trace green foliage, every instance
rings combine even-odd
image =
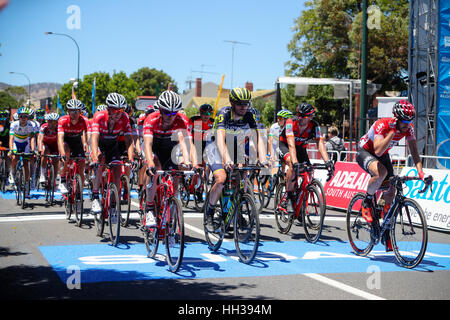
[[[12,96],[5,91],[1,91],[3,92],[0,92],[0,109],[6,109],[17,108],[20,106],[18,101]]]
[[[173,91],[178,92],[178,89],[174,81],[171,77],[161,70],[151,69],[147,67],[143,67],[138,70],[130,75],[130,78],[134,80],[138,85],[139,89],[144,96],[156,96],[160,93],[168,88],[169,83],[172,83],[174,87]],[[157,91],[159,87],[159,93]]]

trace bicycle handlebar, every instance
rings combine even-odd
[[[408,181],[419,180],[423,180],[419,177],[414,176],[414,177],[405,176],[399,177],[401,176],[393,176],[395,177],[391,177],[390,180],[391,185],[393,185],[397,183],[398,182],[402,184]],[[429,186],[431,191],[432,191],[432,186],[433,178],[430,174],[428,177],[424,178],[424,188],[420,191],[417,193],[425,193],[427,190]]]

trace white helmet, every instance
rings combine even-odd
[[[84,103],[83,103],[79,100],[74,99],[70,99],[67,103],[66,106],[67,110],[80,110],[80,111],[84,109],[85,107]]]
[[[119,109],[123,108],[124,110],[126,106],[127,105],[125,97],[123,95],[116,93],[109,93],[106,99],[106,105],[111,108]]]
[[[181,98],[178,94],[173,91],[167,90],[162,93],[159,97],[155,105],[160,110],[171,112],[175,112],[181,110],[182,108],[182,103]]]
[[[52,120],[57,121],[59,118],[60,117],[58,113],[48,113],[50,114],[45,114],[44,118],[45,118],[46,121]]]

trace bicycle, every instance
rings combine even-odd
[[[247,166],[240,168],[234,167],[231,172],[227,172],[227,177],[220,198],[220,207],[216,207],[213,217],[214,230],[210,231],[207,227],[207,222],[206,209],[204,212],[204,228],[205,236],[209,249],[215,252],[219,249],[223,241],[225,233],[228,233],[233,223],[233,235],[236,251],[240,261],[246,264],[250,264],[255,257],[258,249],[260,236],[260,225],[258,213],[253,197],[253,185],[249,179],[250,175],[248,171],[253,172],[261,169],[261,166]],[[206,200],[209,201],[209,191]]]
[[[44,182],[45,194],[45,201],[51,206],[53,205],[54,201],[54,196],[56,185],[56,175],[54,165],[54,161],[59,161],[60,158],[61,160],[61,155],[53,155],[47,154],[49,155],[45,155],[46,159],[45,170],[46,181]]]
[[[66,178],[67,194],[63,194],[63,200],[65,208],[66,218],[69,221],[73,212],[75,215],[76,225],[80,228],[82,223],[84,210],[83,191],[83,185],[81,177],[79,173],[79,169],[78,162],[86,160],[86,157],[83,156],[79,157],[67,157],[67,169]]]
[[[203,173],[193,175],[185,176],[180,179],[179,188],[180,198],[184,207],[188,207],[189,202],[191,194],[193,195],[195,209],[200,212],[203,211],[205,202],[205,192],[206,180]],[[202,172],[205,171],[201,167]]]
[[[131,210],[131,192],[132,188],[130,178],[126,173],[125,168],[127,166],[131,167],[130,174],[136,166],[135,164],[128,163],[128,157],[121,157],[123,164],[121,168],[120,187],[120,192],[119,194],[121,210],[120,209],[121,215],[121,227],[127,227],[129,222],[129,218]]]
[[[2,147],[0,145],[0,190],[1,192],[5,192],[8,179],[7,154],[9,150],[8,148]]]
[[[401,266],[408,268],[414,268],[421,262],[425,254],[428,240],[428,236],[426,220],[422,209],[418,203],[412,199],[406,198],[403,194],[403,183],[414,180],[420,180],[420,177],[395,176],[390,178],[390,185],[395,187],[396,193],[393,203],[387,213],[381,218],[382,209],[371,202],[373,222],[369,223],[362,216],[361,207],[365,197],[365,193],[357,193],[352,197],[347,210],[346,218],[347,234],[354,253],[359,256],[366,256],[370,253],[374,246],[381,242],[385,242],[389,236],[396,259]],[[424,188],[418,193],[425,193],[433,181],[432,176],[428,176],[424,181]],[[386,190],[389,186],[379,189]],[[383,220],[382,224],[379,220]],[[406,239],[411,236],[411,239]]]
[[[106,221],[108,221],[109,231],[110,231],[109,236],[112,246],[118,246],[120,235],[120,228],[122,224],[120,192],[113,181],[113,174],[112,169],[113,167],[130,165],[117,160],[115,160],[107,164],[97,164],[96,167],[101,166],[107,168],[103,172],[101,179],[101,183],[100,187],[101,193],[101,204],[102,210],[100,214],[94,214],[94,221],[97,231],[97,236],[101,237],[103,234]],[[95,168],[96,171],[99,168]],[[121,184],[122,182],[122,176],[121,178]]]
[[[26,195],[25,186],[27,182],[30,187],[30,182],[26,181],[25,174],[24,162],[24,158],[28,158],[34,156],[36,153],[14,152],[14,155],[19,157],[19,161],[17,162],[15,174],[14,178],[15,184],[16,204],[21,206],[22,209],[24,209],[26,205],[25,201]]]
[[[145,224],[146,217],[144,215],[142,229],[148,257],[153,258],[156,254],[160,241],[164,241],[166,249],[166,261],[171,272],[177,272],[181,265],[184,251],[184,221],[181,203],[175,196],[173,181],[174,176],[182,177],[186,175],[193,175],[196,171],[186,171],[171,169],[173,170],[159,170],[153,171],[160,175],[158,186],[157,186],[153,211],[156,215],[156,227],[146,227]],[[145,206],[145,212],[148,212],[147,204]]]
[[[278,231],[283,234],[287,234],[290,230],[295,219],[299,220],[303,226],[306,240],[311,243],[315,243],[320,239],[324,224],[325,210],[323,204],[322,197],[318,188],[314,182],[313,174],[315,169],[327,169],[326,164],[313,164],[301,163],[299,167],[295,170],[294,194],[295,203],[292,203],[293,200],[289,199],[286,190],[286,182],[283,182],[278,185],[275,197],[275,208],[274,213]],[[328,180],[332,177],[329,172]]]

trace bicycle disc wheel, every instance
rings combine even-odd
[[[320,193],[316,187],[310,184],[307,188],[307,193],[305,196],[302,206],[302,223],[304,228],[306,240],[311,243],[316,243],[320,237],[323,229],[324,219],[324,212],[322,200]]]
[[[158,248],[159,244],[158,233],[158,229],[156,226],[154,227],[149,228],[149,227],[142,226],[143,230],[144,238],[144,242],[146,246],[147,254],[148,258],[152,258],[156,255]],[[153,207],[153,212],[157,212],[156,210],[156,206]],[[145,222],[145,214],[142,223],[144,226]],[[144,204],[144,212],[148,210],[145,207],[145,202]]]
[[[351,246],[355,254],[359,256],[366,256],[372,249],[374,245],[371,235],[371,224],[366,221],[362,216],[361,207],[362,209],[362,203],[365,197],[365,193],[356,193],[351,200],[348,207],[346,215],[346,223],[347,235]]]
[[[234,240],[237,253],[241,262],[248,264],[251,263],[256,255],[259,246],[260,228],[259,218],[255,204],[252,198],[248,193],[243,194],[238,202],[238,206],[235,210],[234,221]]]
[[[78,227],[81,227],[82,222],[83,218],[84,209],[83,198],[83,187],[81,177],[78,173],[74,177],[73,191],[74,197],[72,205],[72,211],[75,215],[76,223]]]
[[[184,223],[182,207],[180,201],[174,197],[170,197],[168,204],[169,214],[169,218],[166,226],[165,239],[166,253],[166,258],[169,268],[171,272],[177,272],[182,262],[184,250]],[[162,224],[166,223],[164,220]]]
[[[108,222],[110,234],[109,235],[112,246],[117,246],[119,241],[120,233],[120,228],[121,224],[120,219],[121,215],[120,210],[120,199],[116,185],[113,183],[109,183],[109,197],[108,201],[109,205],[108,216]]]
[[[278,230],[280,233],[284,234],[288,233],[292,226],[294,218],[292,213],[294,212],[291,201],[288,199],[286,190],[285,183],[280,183],[277,187],[275,195],[274,204],[275,209],[274,210],[275,219]],[[291,212],[291,215],[288,213]]]
[[[203,215],[203,219],[205,238],[207,242],[209,249],[214,252],[219,249],[223,241],[225,233],[225,226],[220,208],[216,206],[213,216],[214,232],[210,232],[207,228],[206,219],[206,213],[204,209]],[[205,204],[209,201],[209,192],[206,197]]]
[[[422,209],[418,203],[411,199],[405,199],[402,206],[396,212],[393,222],[393,227],[391,231],[391,239],[394,253],[398,262],[403,266],[407,268],[414,268],[421,262],[425,254],[428,240],[427,223]]]
[[[126,176],[122,176],[121,179],[121,185],[122,185],[120,205],[121,209],[121,223],[122,227],[126,227],[128,225],[131,206],[131,187],[129,178]]]

